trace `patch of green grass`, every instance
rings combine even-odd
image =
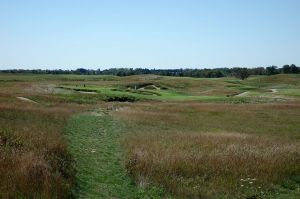
[[[109,99],[112,98],[132,98],[135,100],[127,100],[130,101],[146,100],[167,101],[192,101],[215,102],[240,103],[265,103],[282,101],[284,95],[293,97],[297,97],[300,88],[296,87],[300,82],[297,75],[292,76],[286,75],[279,75],[277,76],[254,76],[244,81],[233,78],[205,79],[206,78],[187,78],[165,77],[150,79],[145,76],[123,77],[119,83],[111,85],[103,84],[90,84],[78,85],[66,84],[62,86],[63,88],[81,91],[95,91]],[[248,91],[247,96],[243,96],[243,99],[234,99],[234,95]],[[166,89],[156,89],[152,90],[138,89],[151,85],[149,86],[156,85],[156,87]],[[270,90],[275,88],[288,89],[290,90],[282,90],[283,93],[271,93]],[[290,84],[287,82],[292,81]]]
[[[278,89],[278,94],[289,96],[294,97],[300,97],[300,88],[298,89]]]
[[[253,91],[249,91],[249,96],[241,97],[218,95],[220,96],[192,95],[172,90],[164,90],[146,91],[147,93],[143,90],[131,90],[119,88],[101,87],[95,85],[79,86],[69,86],[61,86],[61,88],[71,89],[83,91],[95,91],[99,94],[96,95],[82,94],[79,93],[64,95],[64,99],[71,102],[82,103],[96,103],[102,100],[107,101],[125,101],[132,102],[142,100],[168,101],[200,101],[204,102],[229,103],[239,104],[260,103],[264,103],[281,102],[285,100],[281,98],[267,97],[270,96],[270,92],[263,92],[260,90]],[[241,90],[254,90],[254,87],[239,86],[234,89]]]
[[[81,198],[97,198],[120,197],[131,197],[134,193],[134,186],[130,179],[126,177],[126,173],[123,169],[121,163],[121,155],[117,141],[120,133],[109,116],[79,115],[75,115],[70,121],[67,127],[66,134],[69,141],[69,149],[75,158],[78,172],[77,176],[78,182],[78,196]]]
[[[165,194],[163,190],[153,187],[146,191],[141,189],[137,189],[135,185],[128,175],[123,164],[123,158],[119,143],[119,138],[122,133],[120,126],[112,117],[103,111],[87,114],[75,115],[69,122],[66,128],[66,136],[69,142],[69,149],[76,160],[77,176],[77,180],[78,184],[76,192],[77,197],[82,198],[147,198],[159,198]]]
[[[123,96],[132,97],[136,99],[133,101],[140,100],[156,100],[160,101],[169,100],[180,101],[199,100],[206,101],[215,100],[217,101],[226,99],[226,96],[201,96],[189,95],[181,92],[177,92],[170,90],[158,90],[149,92],[148,90],[147,92],[140,90],[131,90],[121,89],[102,87],[98,87],[94,85],[88,85],[90,86],[83,87],[65,86],[61,86],[61,88],[74,89],[79,89],[83,92],[86,88],[86,92],[92,90],[104,96],[104,100],[105,98],[106,97],[111,98],[109,97]]]

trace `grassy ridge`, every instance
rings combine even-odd
[[[218,102],[241,103],[266,103],[290,100],[299,98],[300,82],[299,75],[277,75],[272,77],[266,76],[249,78],[249,80],[243,81],[232,78],[206,79],[184,78],[147,76],[131,77],[125,77],[116,81],[101,83],[88,83],[88,82],[76,84],[61,85],[62,88],[78,91],[93,91],[103,96],[103,99],[115,99],[124,98],[124,101],[148,100],[169,101],[189,101]],[[149,89],[149,85],[153,85],[153,87]]]
[[[271,76],[254,76],[244,81],[233,78],[220,78],[216,79],[196,78],[163,77],[152,75],[129,76],[127,77],[76,75],[26,75],[0,74],[0,80],[7,86],[17,86],[25,83],[29,85],[34,85],[36,81],[40,81],[33,90],[45,90],[45,88],[40,88],[42,84],[47,84],[51,83],[55,87],[61,86],[68,89],[87,91],[95,91],[99,94],[95,96],[90,95],[84,98],[91,98],[96,100],[75,100],[85,96],[83,95],[77,97],[78,91],[72,93],[63,91],[57,92],[57,88],[52,88],[55,95],[62,101],[80,103],[97,103],[97,101],[105,100],[106,97],[130,97],[134,100],[157,100],[164,101],[173,100],[177,101],[194,100],[218,102],[247,103],[274,102],[295,99],[299,98],[300,80],[300,75],[292,75],[282,74]],[[147,85],[152,84],[160,88],[159,90],[149,89],[145,86],[145,90],[139,85]],[[248,93],[242,97],[237,98],[234,96],[244,92]],[[51,94],[48,89],[47,95]],[[272,89],[277,89],[273,93]],[[128,89],[129,85],[132,88]]]

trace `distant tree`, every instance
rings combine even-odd
[[[250,74],[249,73],[247,68],[235,68],[234,75],[236,77],[242,80],[243,80],[249,77]]]
[[[282,68],[282,72],[285,73],[291,73],[291,67],[288,65],[284,65]]]
[[[271,67],[267,67],[266,70],[267,75],[273,75],[278,74],[277,67],[278,66],[269,66]]]
[[[251,75],[265,75],[266,73],[266,71],[264,67],[258,67],[249,69],[248,70]]]
[[[272,75],[280,73],[300,73],[300,68],[293,64],[291,65],[286,65],[279,69],[275,66],[271,66],[266,68],[262,67],[250,68],[249,69],[243,68],[224,68],[206,69],[208,68],[200,69],[193,69],[189,68],[181,69],[153,69],[135,68],[137,69],[129,68],[112,68],[104,70],[96,69],[98,70],[79,68],[75,70],[60,70],[62,69],[54,70],[42,70],[38,69],[28,70],[17,69],[7,70],[0,70],[1,73],[22,73],[31,74],[29,73],[38,74],[69,74],[92,75],[110,75],[125,76],[145,74],[149,74],[165,76],[187,77],[202,78],[217,78],[227,76],[235,76],[241,79],[246,79],[250,75]]]
[[[83,75],[88,73],[88,70],[83,68],[79,68],[77,69],[76,69],[75,73],[78,74],[79,74]]]
[[[295,73],[295,74],[299,73],[300,70],[299,69],[296,65],[292,64],[290,67],[290,71],[291,73]]]
[[[215,75],[215,77],[219,78],[220,77],[224,77],[224,75],[220,70],[216,70]]]

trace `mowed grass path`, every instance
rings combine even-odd
[[[137,196],[135,187],[131,180],[127,175],[125,169],[122,165],[122,157],[118,139],[121,133],[119,125],[114,121],[112,117],[104,112],[100,113],[94,114],[81,114],[73,116],[67,126],[66,135],[69,142],[69,149],[75,158],[77,167],[77,176],[78,186],[76,194],[79,198],[136,198]]]

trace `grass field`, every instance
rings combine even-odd
[[[220,78],[216,79],[169,77],[146,75],[124,77],[108,76],[0,74],[0,198],[182,198],[300,198],[300,75],[253,76],[244,81],[233,78]]]

